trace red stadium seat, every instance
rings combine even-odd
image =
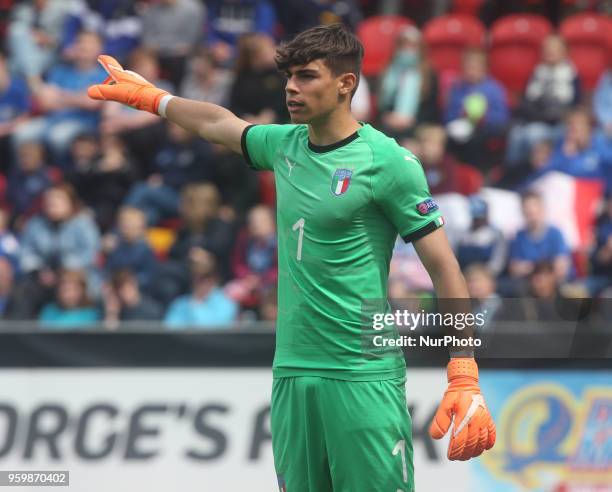
[[[176,230],[163,227],[152,227],[147,230],[147,242],[153,251],[155,256],[159,261],[163,261],[167,259],[170,250],[176,238]]]
[[[528,14],[512,14],[499,19],[493,24],[490,33],[490,49],[489,54],[490,70],[493,76],[504,85],[510,94],[515,97],[523,91],[530,76],[540,57],[541,44],[544,38],[550,34],[553,29],[551,24],[545,17]]]
[[[456,164],[456,173],[455,177],[456,181],[456,188],[458,192],[466,196],[468,196],[479,192],[483,185],[484,181],[482,174],[476,169],[469,165],[463,164]]]
[[[582,13],[567,18],[560,24],[560,33],[568,44],[570,57],[578,70],[584,88],[588,91],[592,91],[595,87],[600,76],[607,68],[612,58],[610,52],[612,48],[612,20],[605,16],[593,13]]]
[[[276,193],[275,186],[274,173],[270,172],[258,172],[259,184],[259,198],[262,203],[271,207],[275,207],[276,201]]]
[[[458,14],[477,15],[481,7],[485,0],[453,0],[452,7],[452,12]]]
[[[410,19],[399,16],[374,16],[363,21],[357,28],[357,34],[364,46],[365,52],[362,67],[362,71],[365,76],[377,76],[385,67],[388,63],[393,53],[395,46],[395,41],[398,34],[403,28],[415,24]]]
[[[479,20],[471,16],[459,14],[452,14],[435,18],[427,23],[423,29],[425,41],[427,45],[430,60],[433,66],[440,72],[447,71],[456,72],[460,70],[462,52],[466,47],[480,47],[484,44],[485,28]]]

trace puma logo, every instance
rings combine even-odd
[[[286,163],[288,167],[289,174],[289,178],[291,176],[291,172],[293,169],[297,164],[297,163],[291,161],[285,156],[284,158]]]

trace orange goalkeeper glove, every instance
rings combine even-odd
[[[157,88],[137,73],[124,69],[113,57],[106,55],[99,55],[98,61],[110,76],[101,84],[88,87],[88,96],[97,100],[105,100],[116,101],[140,110],[144,110],[155,114],[165,116],[165,104],[162,113],[159,112],[162,99],[167,95],[169,100],[171,97],[167,91]]]
[[[495,442],[496,434],[495,425],[486,406],[478,384],[478,366],[473,358],[452,358],[447,367],[447,376],[449,385],[440,404],[429,429],[430,436],[435,439],[440,439],[446,434],[454,417],[454,425],[452,429],[447,455],[449,460],[460,460],[464,461],[480,455],[485,450],[492,448]]]

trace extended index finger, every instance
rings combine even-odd
[[[97,60],[104,69],[109,75],[109,76],[114,82],[118,82],[117,72],[123,72],[124,70],[120,63],[116,59],[111,56],[107,55],[99,55]],[[107,79],[105,83],[109,80]]]

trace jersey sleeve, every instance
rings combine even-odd
[[[415,155],[403,148],[398,147],[382,157],[374,156],[377,167],[372,180],[374,199],[394,226],[405,242],[412,242],[432,232],[444,224],[439,208],[431,196],[424,172],[420,162]]]
[[[293,125],[282,125],[273,124],[269,125],[253,125],[246,127],[242,134],[241,145],[243,155],[249,167],[255,170],[265,170],[274,171],[274,163],[281,147],[281,142],[295,126]]]

